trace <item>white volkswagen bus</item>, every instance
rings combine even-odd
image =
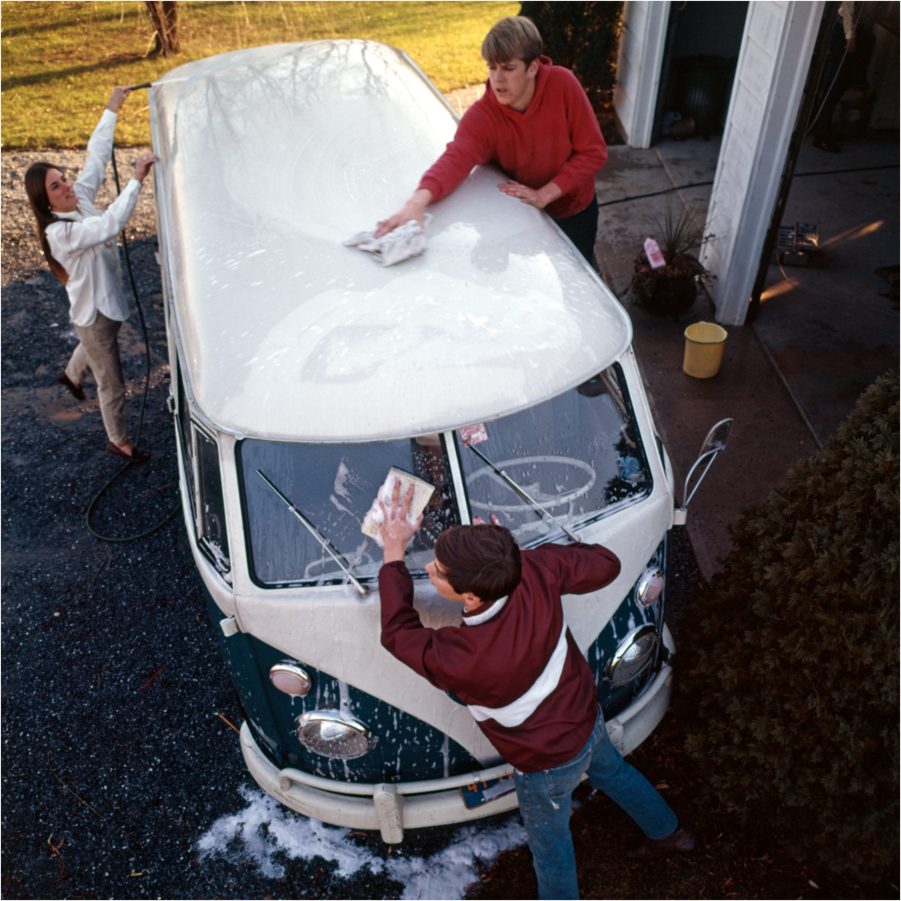
[[[673,642],[664,622],[667,533],[676,520],[672,473],[655,429],[631,346],[631,322],[613,295],[546,215],[498,193],[499,171],[479,167],[454,195],[433,206],[426,253],[389,268],[343,242],[395,207],[455,133],[455,113],[412,62],[396,49],[360,40],[262,46],[193,62],[172,71],[150,91],[162,267],[184,516],[193,554],[246,718],[239,738],[248,769],[264,790],[292,809],[329,823],[379,831],[387,842],[399,842],[405,829],[470,820],[516,807],[509,771],[465,708],[391,657],[380,645],[377,576],[382,554],[360,525],[391,466],[437,486],[407,560],[416,581],[415,603],[426,626],[459,622],[460,607],[437,596],[424,573],[436,538],[448,526],[497,515],[525,548],[548,542],[600,542],[622,559],[621,576],[601,593],[564,599],[567,621],[593,669],[612,740],[624,754],[635,748],[660,722],[671,694]]]

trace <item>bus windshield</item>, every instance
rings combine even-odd
[[[406,562],[412,573],[422,575],[442,530],[464,521],[496,521],[508,527],[523,547],[557,539],[651,493],[651,475],[619,366],[613,366],[576,388],[518,413],[448,433],[382,442],[335,444],[305,444],[245,438],[238,446],[245,526],[253,580],[264,587],[345,582],[348,569],[357,580],[373,580],[383,560],[379,545],[361,532],[362,522],[391,466],[408,472],[436,486],[420,528],[407,553]],[[466,496],[460,499],[454,490],[450,455],[459,460]]]
[[[439,533],[460,520],[450,483],[450,474],[444,442],[438,434],[396,441],[355,444],[301,444],[245,439],[239,446],[246,529],[251,550],[253,579],[260,585],[272,587],[296,583],[329,583],[346,579],[340,565],[313,533],[266,482],[271,482],[345,562],[358,580],[376,577],[383,556],[376,542],[361,532],[362,522],[391,467],[402,469],[436,486],[424,515],[423,523],[407,553],[410,571],[423,570]]]
[[[512,531],[520,545],[527,546],[564,537],[565,532],[584,525],[615,508],[647,495],[651,489],[651,477],[620,370],[614,366],[570,391],[521,412],[490,422],[458,430],[455,436],[464,473],[471,516],[487,521],[494,517]]]

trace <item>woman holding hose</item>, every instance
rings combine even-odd
[[[145,462],[150,453],[131,445],[125,421],[125,389],[117,340],[119,329],[131,311],[124,292],[116,239],[134,210],[143,181],[157,158],[151,153],[137,159],[134,176],[114,202],[101,212],[93,206],[110,158],[117,115],[131,89],[117,85],[113,90],[110,99],[87,145],[88,159],[77,181],[70,185],[63,173],[49,162],[38,162],[29,167],[25,177],[26,192],[36,219],[43,253],[53,274],[65,285],[70,304],[70,317],[79,341],[66,367],[56,378],[78,399],[84,399],[82,380],[93,372],[108,442],[105,450],[133,462]]]

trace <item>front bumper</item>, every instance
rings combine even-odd
[[[385,843],[402,842],[404,830],[469,821],[512,810],[517,806],[516,793],[511,792],[472,809],[465,807],[460,789],[467,785],[499,778],[513,772],[508,763],[450,778],[395,784],[360,784],[341,782],[308,774],[293,768],[278,769],[261,753],[246,721],[240,731],[241,750],[250,773],[263,790],[290,809],[323,822],[355,829],[379,830]],[[652,683],[631,706],[605,724],[612,742],[625,756],[639,746],[656,727],[669,706],[674,670],[665,662]],[[673,641],[669,630],[664,626],[664,644],[672,655]]]

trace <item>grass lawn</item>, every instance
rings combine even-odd
[[[519,3],[481,2],[178,2],[181,52],[172,58],[146,58],[154,37],[144,3],[103,0],[99,2],[2,2],[2,149],[83,147],[114,84],[135,84],[157,79],[164,73],[191,60],[245,47],[274,43],[340,38],[363,38],[381,41],[405,50],[443,92],[482,81],[486,70],[478,52],[485,33],[497,19],[518,13]],[[146,99],[125,105],[115,135],[120,146],[150,144]]]

